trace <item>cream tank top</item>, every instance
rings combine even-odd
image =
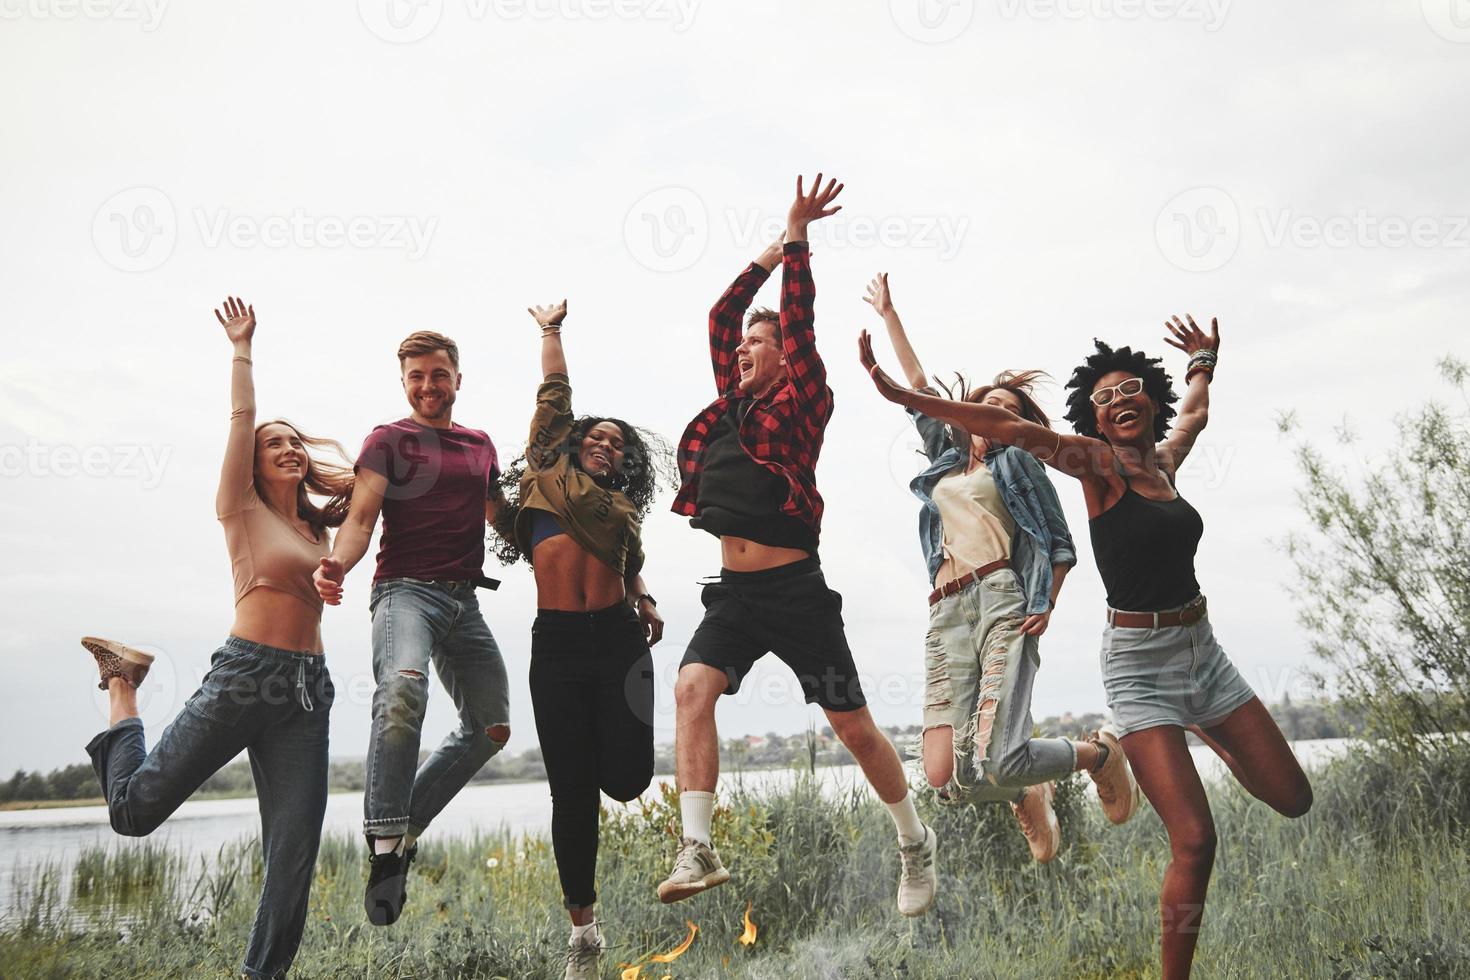
[[[952,580],[984,566],[1011,556],[1011,544],[1016,527],[990,471],[982,464],[969,474],[958,470],[942,478],[933,490],[933,499],[939,510],[943,531],[942,543],[945,559],[938,576],[939,581]]]

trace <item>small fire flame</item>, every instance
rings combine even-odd
[[[650,957],[650,962],[661,963],[670,963],[682,956],[692,946],[699,928],[691,921],[686,922],[689,929],[689,934],[681,944],[668,952]]]
[[[689,934],[681,944],[666,953],[652,955],[647,958],[649,962],[660,963],[670,963],[682,956],[692,946],[699,928],[691,921],[687,921]],[[641,980],[643,967],[641,964],[619,964],[622,969],[621,980]],[[660,980],[672,980],[671,975],[666,975]]]
[[[756,942],[758,931],[757,927],[751,917],[751,913],[753,906],[752,902],[748,901],[746,911],[744,917],[744,930],[742,934],[738,939],[739,943],[747,947],[752,946]]]

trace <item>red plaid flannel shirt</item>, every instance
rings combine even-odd
[[[814,290],[808,242],[789,242],[784,245],[780,314],[787,378],[753,403],[740,426],[740,443],[756,462],[786,479],[791,492],[781,511],[798,518],[819,534],[824,504],[815,484],[815,468],[834,403],[822,359],[816,349],[814,331]],[[743,338],[742,318],[769,274],[764,268],[752,262],[712,307],[709,319],[711,359],[719,397],[689,423],[677,449],[682,485],[671,509],[678,514],[694,517],[704,453],[714,428],[733,403],[750,396],[739,391],[739,369],[735,353]]]

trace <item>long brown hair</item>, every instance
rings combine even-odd
[[[319,537],[327,528],[341,527],[348,513],[355,477],[353,467],[345,448],[335,440],[310,436],[285,419],[277,418],[258,424],[255,429],[256,437],[264,427],[274,424],[284,425],[295,433],[306,448],[307,463],[306,472],[297,490],[296,501],[297,516],[307,521]],[[312,500],[312,495],[329,498],[320,507]],[[257,475],[256,490],[264,501],[265,496],[261,494]]]
[[[960,372],[955,372],[955,381],[948,385],[935,376],[934,380],[950,399],[980,404],[991,393],[997,390],[1004,390],[1016,396],[1022,405],[1021,418],[1050,429],[1051,421],[1035,399],[1034,390],[1039,382],[1052,380],[1046,372],[1038,370],[1016,371],[1007,370],[998,374],[990,384],[971,389],[968,381]],[[950,426],[950,437],[956,448],[965,449],[969,444],[969,436],[956,427]]]

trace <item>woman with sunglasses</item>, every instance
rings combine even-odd
[[[1186,395],[1175,420],[1177,396],[1159,358],[1095,341],[1096,352],[1072,372],[1067,417],[1078,435],[1063,435],[994,407],[936,398],[899,386],[878,366],[866,331],[859,340],[860,357],[884,398],[978,434],[1026,449],[1083,484],[1095,557],[1108,594],[1101,660],[1104,684],[1135,778],[1164,823],[1172,848],[1160,895],[1163,978],[1173,980],[1189,976],[1217,842],[1206,792],[1188,749],[1185,732],[1195,732],[1223,759],[1246,790],[1287,817],[1301,817],[1312,806],[1311,786],[1273,719],[1216,642],[1195,574],[1194,557],[1204,529],[1200,514],[1175,490],[1175,476],[1208,419],[1209,389],[1218,359],[1218,323],[1207,334],[1191,319],[1172,318],[1166,342],[1190,355],[1185,375]]]
[[[1036,861],[1046,863],[1057,855],[1061,838],[1052,802],[1056,780],[1074,771],[1086,771],[1094,781],[1105,813],[1113,823],[1125,823],[1137,808],[1138,791],[1117,736],[1106,727],[1083,741],[1032,737],[1031,698],[1040,659],[1038,647],[1076,553],[1056,492],[1042,465],[1029,453],[909,409],[929,465],[909,485],[921,502],[920,538],[933,588],[925,648],[926,684],[921,754],[926,778],[944,802],[1009,802]],[[1007,372],[972,392],[960,377],[958,400],[989,405],[1046,428],[1051,424],[1032,396],[1032,384],[1044,374]],[[905,375],[915,389],[936,397],[891,300],[887,274],[877,275],[864,298],[882,318]]]

